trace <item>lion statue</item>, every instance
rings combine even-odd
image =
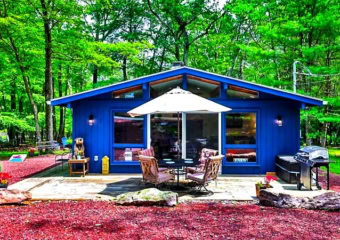
[[[84,152],[85,150],[83,138],[77,138],[75,139],[74,150],[74,156],[76,159],[78,155],[79,156],[80,155],[83,159],[84,155]]]

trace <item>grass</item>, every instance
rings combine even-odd
[[[330,172],[340,175],[340,149],[330,148],[329,150],[330,160],[334,162],[330,164]]]
[[[28,154],[28,150],[23,150],[19,151],[1,151],[0,154],[0,160],[8,160],[12,155],[25,154],[27,154],[29,158],[30,156]],[[52,153],[56,155],[60,155],[65,153],[69,153],[71,151],[69,150],[55,150],[57,151],[53,151]],[[37,151],[35,151],[34,156],[38,156],[39,155]],[[49,153],[51,153],[50,152],[46,152]],[[43,152],[42,154],[44,154]]]
[[[0,160],[7,160],[13,155],[23,154],[27,154],[28,156],[28,152],[27,150],[23,150],[21,151],[1,151],[0,154]],[[34,156],[38,156],[38,152],[35,152]]]

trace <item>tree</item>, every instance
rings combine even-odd
[[[184,2],[176,0],[168,1],[170,0],[145,0],[150,11],[154,15],[161,25],[167,29],[167,33],[172,37],[172,43],[175,47],[174,54],[178,61],[183,61],[184,65],[188,64],[190,46],[196,41],[209,33],[209,31],[215,23],[225,15],[225,11],[218,8],[218,1],[203,0],[191,1],[186,1]],[[183,53],[183,57],[181,59],[181,49]]]
[[[16,65],[20,71],[22,79],[24,83],[25,90],[29,99],[32,110],[34,117],[36,135],[37,141],[41,141],[41,136],[40,131],[38,111],[37,105],[33,97],[31,83],[28,72],[29,65],[27,61],[31,54],[30,49],[26,48],[25,43],[28,43],[28,38],[33,37],[27,33],[33,30],[28,27],[16,19],[22,20],[22,16],[14,15],[20,13],[17,3],[9,2],[2,0],[3,5],[0,14],[1,18],[0,23],[0,32],[1,48],[7,53],[9,58],[11,58],[15,61]],[[30,16],[27,17],[25,20],[29,20]],[[22,47],[17,46],[19,42]]]

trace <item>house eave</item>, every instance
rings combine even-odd
[[[251,82],[235,78],[222,75],[184,66],[166,71],[122,82],[115,83],[110,85],[95,89],[89,90],[71,95],[53,99],[48,103],[53,106],[62,105],[66,105],[71,102],[80,100],[86,98],[92,97],[100,94],[104,94],[109,92],[142,84],[182,74],[189,74],[194,76],[203,77],[213,80],[219,81],[227,84],[231,84],[242,87],[248,88],[254,90],[271,94],[285,98],[297,101],[308,105],[321,106],[326,104],[322,99],[311,97],[296,93]]]

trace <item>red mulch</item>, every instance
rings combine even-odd
[[[24,179],[46,170],[54,166],[55,164],[55,156],[53,155],[46,155],[42,156],[39,156],[31,158],[26,158],[24,162],[15,162],[1,161],[2,167],[2,172],[7,172],[13,177],[9,179],[9,184],[13,184]],[[56,163],[60,165],[60,162]]]
[[[340,175],[330,173],[330,190],[337,191],[335,192],[340,192]],[[322,188],[323,189],[327,189],[327,175],[326,171],[320,170],[319,173],[319,178],[320,184]]]
[[[221,203],[208,203],[182,204],[175,208],[157,207],[136,207],[116,206],[111,202],[93,201],[83,201],[79,202],[69,201],[65,202],[41,202],[26,206],[14,206],[0,207],[0,239],[125,239],[145,239],[149,240],[156,239],[284,239],[340,239],[340,212],[317,211],[296,209],[282,209],[252,205],[225,205]]]

